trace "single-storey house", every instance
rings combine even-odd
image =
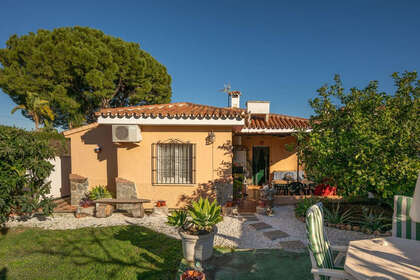
[[[189,200],[202,195],[213,195],[222,203],[232,198],[232,166],[240,166],[247,170],[250,184],[260,185],[269,181],[273,171],[293,171],[297,169],[297,155],[285,146],[297,142],[292,133],[299,129],[309,129],[308,119],[270,113],[270,102],[258,101],[248,101],[245,108],[240,108],[239,104],[240,92],[232,90],[229,94],[231,106],[225,107],[215,107],[184,102],[176,103],[102,109],[97,114],[97,122],[63,132],[65,137],[70,139],[71,147],[71,172],[70,176],[71,196],[71,203],[77,205],[85,192],[97,185],[107,186],[116,198],[145,198],[154,201],[165,200],[169,208],[181,207]],[[144,206],[151,208],[152,204]]]

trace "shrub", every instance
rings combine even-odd
[[[53,169],[53,165],[48,160],[54,158],[54,149],[49,145],[48,140],[45,136],[39,132],[26,131],[18,128],[4,126],[0,126],[0,225],[8,221],[11,214],[24,215],[28,215],[32,214],[36,211],[41,211],[46,215],[51,214],[54,206],[50,198],[46,197],[50,192],[50,182],[45,182]]]
[[[343,88],[340,78],[336,76],[334,85],[321,87],[318,91],[318,96],[309,102],[315,113],[310,119],[311,131],[298,133],[298,143],[297,147],[300,161],[305,167],[305,172],[312,181],[321,182],[327,177],[331,185],[336,186],[338,194],[345,196],[357,195],[366,196],[370,192],[379,198],[391,200],[394,195],[398,194],[412,196],[420,167],[420,159],[417,154],[420,146],[420,124],[419,119],[420,97],[420,81],[416,72],[406,72],[401,75],[397,73],[393,74],[396,87],[396,92],[385,93],[378,90],[378,83],[374,81],[363,89],[353,88],[347,93]]]
[[[213,229],[216,224],[222,221],[221,211],[221,207],[218,205],[216,200],[210,203],[208,199],[199,198],[201,199],[198,202],[194,201],[190,207],[186,210],[177,210],[172,213],[168,218],[168,224],[179,228],[188,233],[193,234],[202,234],[209,233]]]
[[[310,197],[312,198],[306,198],[299,201],[298,202],[295,207],[295,215],[299,217],[305,217],[307,210],[313,205],[323,200],[320,198]]]
[[[93,201],[94,200],[106,198],[112,198],[112,196],[105,186],[102,186],[98,185],[100,186],[96,186],[90,191],[88,195],[89,199]]]

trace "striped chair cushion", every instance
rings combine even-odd
[[[392,235],[396,237],[403,238],[407,239],[420,240],[420,223],[415,223],[417,222],[412,221],[409,215],[411,205],[413,198],[409,197],[397,195],[398,196],[394,196],[394,208],[392,230]]]
[[[309,208],[306,214],[306,229],[308,241],[308,246],[317,264],[318,268],[325,268],[334,269],[334,257],[332,251],[330,247],[330,243],[324,230],[324,221],[323,216],[322,203],[317,203]],[[324,277],[321,279],[328,279],[328,277]]]

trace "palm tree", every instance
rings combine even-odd
[[[44,125],[49,125],[49,121],[54,119],[54,114],[49,105],[48,101],[40,98],[36,93],[28,92],[28,93],[25,99],[26,104],[22,104],[17,106],[12,109],[11,114],[15,113],[18,110],[22,110],[27,113],[27,115],[31,117],[34,121],[36,130],[40,129],[39,128],[39,124],[44,122]]]

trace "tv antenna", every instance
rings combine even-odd
[[[224,88],[220,90],[219,91],[219,92],[223,92],[227,94],[228,100],[228,107],[230,107],[229,102],[230,104],[229,92],[231,91],[231,87],[230,83],[225,83],[224,86]]]

